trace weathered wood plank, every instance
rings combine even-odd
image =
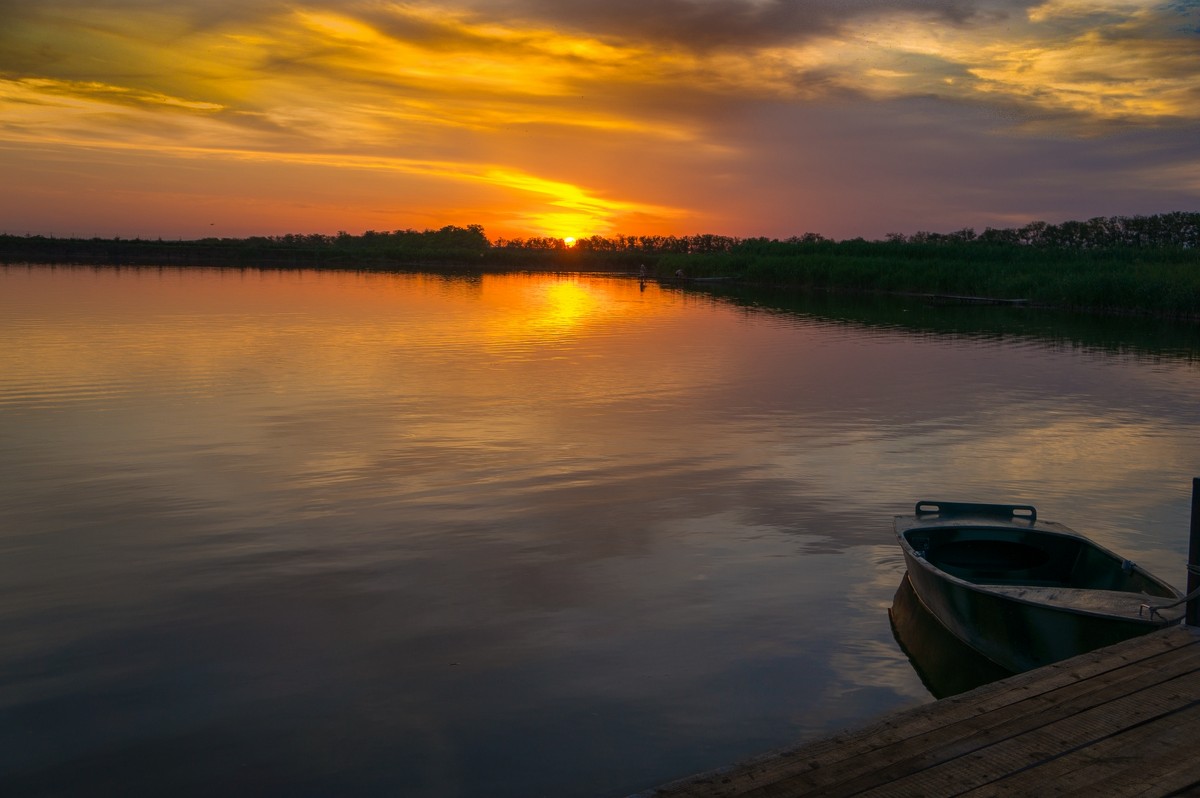
[[[967,713],[925,730],[907,725],[899,726],[895,735],[876,735],[865,749],[838,748],[836,761],[832,758],[796,773],[759,771],[755,779],[743,783],[737,795],[756,796],[757,783],[771,783],[778,791],[786,781],[791,792],[801,794],[806,790],[819,790],[828,795],[853,794],[955,756],[961,756],[988,744],[996,738],[1012,736],[1037,725],[1084,710],[1095,703],[1091,693],[1109,686],[1109,682],[1082,680],[1067,683],[1047,692],[1032,691],[1029,697],[1013,701],[981,714],[977,704]],[[1152,646],[1155,655],[1147,661],[1135,661],[1132,666],[1137,671],[1116,682],[1126,692],[1169,677],[1173,672],[1162,659],[1179,656],[1181,649],[1162,650]],[[1190,646],[1182,650],[1191,652],[1190,661],[1180,666],[1186,671],[1200,667],[1200,647]],[[1112,671],[1102,671],[1093,678],[1107,676]]]
[[[1200,631],[1187,627],[1175,627],[1007,679],[956,697],[895,714],[862,729],[764,755],[732,767],[696,776],[639,794],[639,798],[724,798],[735,796],[853,795],[864,790],[884,789],[897,778],[959,760],[966,762],[994,755],[1014,769],[989,778],[993,780],[1029,767],[1028,751],[1021,760],[1019,752],[994,746],[1055,724],[1069,724],[1071,718],[1095,712],[1082,720],[1090,724],[1105,715],[1093,710],[1108,703],[1137,704],[1137,694],[1178,678],[1200,682]],[[1047,759],[1062,754],[1062,744],[1045,735],[1037,739]],[[1153,715],[1149,703],[1141,710],[1147,723]],[[1180,783],[1190,777],[1190,770],[1181,769]],[[953,792],[971,789],[960,784]],[[1155,704],[1162,713],[1170,710]],[[973,785],[983,788],[986,780]]]
[[[1140,795],[1148,788],[1148,779],[1152,776],[1154,794],[1164,795],[1189,786],[1200,780],[1200,759],[1189,755],[1200,732],[1200,702],[1192,702],[1181,709],[1163,714],[1151,722],[1129,727],[1089,745],[1082,746],[1030,768],[1018,771],[964,794],[964,798],[992,798],[1019,795],[1058,796],[1103,796],[1115,798]]]
[[[882,798],[886,796],[945,795],[957,794],[1001,780],[1007,775],[1026,770],[1040,770],[1063,755],[1076,753],[1082,748],[1098,744],[1125,729],[1176,714],[1180,707],[1200,701],[1200,677],[1178,679],[1135,693],[1045,725],[1038,725],[1025,734],[1000,740],[993,744],[975,749],[967,756],[959,756],[891,780],[876,789],[844,791],[840,789],[830,795],[855,795],[864,798]],[[1049,783],[1051,771],[1043,770],[1044,782]]]
[[[942,765],[956,772],[985,749],[1002,775],[1015,767],[1025,767],[1048,746],[1041,739],[1042,729],[1068,723],[1079,732],[1102,734],[1109,721],[1090,718],[1114,705],[1132,706],[1126,717],[1149,717],[1163,707],[1154,702],[1152,689],[1183,674],[1200,674],[1200,651],[1191,646],[1192,656],[1184,657],[1174,652],[1125,668],[1121,679],[1087,680],[987,713],[877,749],[871,754],[781,780],[796,794],[817,790],[829,797],[856,795],[875,788],[885,788],[878,795],[912,794],[894,791],[887,785],[901,785],[914,773],[925,773]],[[951,777],[968,789],[968,773]],[[1037,743],[1032,752],[1025,749],[1026,742]],[[747,797],[757,795],[753,790],[744,793]]]

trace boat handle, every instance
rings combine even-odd
[[[923,500],[916,503],[914,513],[918,516],[938,514],[944,517],[954,515],[978,515],[1026,520],[1032,523],[1037,521],[1037,509],[1031,505],[1017,505],[953,502],[929,501]]]

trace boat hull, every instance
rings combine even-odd
[[[894,638],[908,658],[914,670],[934,698],[946,698],[1013,675],[1012,671],[1002,668],[965,644],[959,637],[951,633],[928,609],[916,595],[906,573],[896,592],[889,613]]]
[[[897,531],[914,593],[934,617],[961,641],[1007,671],[1022,672],[1153,631],[1181,620],[1183,608],[1153,613],[1143,607],[1165,605],[1180,596],[1173,588],[1059,524],[1038,523],[1035,518],[943,513],[897,517]],[[1053,566],[1053,558],[1069,560],[1075,572],[1086,571],[1083,577]],[[991,554],[991,560],[978,556],[969,562],[970,552]]]

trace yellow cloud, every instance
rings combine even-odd
[[[846,80],[879,96],[927,90],[937,76],[940,93],[971,99],[994,99],[1080,114],[1095,119],[1153,120],[1165,117],[1200,119],[1200,64],[1194,39],[1175,35],[1162,20],[1150,20],[1144,11],[1147,3],[1053,0],[1029,12],[1034,24],[1103,12],[1110,16],[1101,24],[1047,28],[1041,24],[1015,28],[1004,36],[986,27],[971,31],[956,31],[913,20],[895,19],[888,27],[864,33],[860,44],[843,55]],[[925,73],[899,68],[908,55],[929,61]],[[858,78],[847,66],[853,58],[874,64]]]
[[[711,138],[701,104],[692,115],[666,115],[641,102],[624,106],[622,98],[659,88],[697,95],[770,98],[795,102],[820,98],[832,89],[851,88],[879,97],[929,92],[998,98],[1104,117],[1200,116],[1194,92],[1200,70],[1191,40],[1156,35],[1140,28],[1108,41],[1102,31],[1043,31],[1039,22],[1101,11],[1114,16],[1108,27],[1139,24],[1148,4],[1131,0],[1049,0],[1030,12],[1031,27],[957,29],[897,15],[862,24],[853,35],[814,40],[795,46],[699,54],[672,47],[660,48],[527,25],[502,24],[442,6],[374,5],[374,18],[303,7],[252,25],[191,31],[164,11],[155,12],[153,30],[92,10],[79,25],[61,24],[62,58],[69,64],[125,61],[121,79],[105,76],[92,81],[33,76],[24,85],[26,102],[40,90],[54,96],[194,112],[226,112],[219,141],[264,149],[295,146],[278,142],[280,136],[302,136],[312,148],[384,152],[412,143],[424,145],[442,128],[506,138],[531,127],[568,129],[687,144],[707,153],[731,152],[729,145]],[[119,134],[120,119],[95,119],[100,137]],[[199,125],[194,136],[211,137],[212,126]],[[54,39],[48,22],[33,33]],[[413,29],[423,33],[407,37],[394,31]],[[172,135],[190,135],[186,125]]]
[[[1107,15],[1127,16],[1162,6],[1160,0],[1048,0],[1040,5],[1032,8],[1027,13],[1028,19],[1033,22],[1045,22],[1057,19],[1075,19],[1088,16]]]
[[[373,28],[350,17],[327,12],[312,12],[298,9],[295,13],[297,19],[306,27],[319,34],[335,40],[341,40],[361,44],[378,44],[381,38]]]
[[[1200,118],[1196,93],[1200,72],[1194,45],[1184,41],[1108,40],[1099,34],[1090,32],[1053,48],[1033,47],[992,53],[988,63],[971,68],[971,73],[981,79],[978,89],[984,92],[1005,94],[1041,105],[1079,112],[1098,118],[1175,117]]]
[[[547,235],[561,238],[569,236],[578,237],[613,232],[618,218],[633,214],[640,214],[659,219],[674,219],[684,216],[683,210],[650,204],[603,198],[571,184],[544,179],[506,169],[491,169],[473,179],[548,198],[549,205],[566,211],[541,211],[521,216],[524,222]]]
[[[55,105],[81,105],[89,102],[136,106],[160,106],[182,110],[207,112],[223,110],[224,106],[217,103],[186,99],[166,94],[95,81],[71,81],[46,78],[25,78],[13,80],[0,80],[0,100]]]
[[[69,121],[72,117],[86,121],[107,109],[109,91],[56,83],[48,95],[42,82],[0,81],[0,106],[12,102],[12,107],[24,109],[25,134],[21,135],[11,128],[3,138],[30,144],[157,153],[176,157],[295,164],[332,169],[386,172],[498,187],[509,192],[515,217],[542,235],[562,236],[611,231],[616,218],[633,212],[660,219],[680,217],[680,210],[635,201],[611,199],[575,184],[543,178],[507,166],[467,161],[400,157],[387,155],[263,149],[203,143],[193,139],[167,140],[156,128],[134,135],[116,130],[100,136],[94,124],[82,127]],[[231,137],[222,133],[219,121],[211,121],[210,140]],[[153,117],[144,108],[125,109],[129,116]],[[57,98],[57,102],[47,101],[46,96]]]

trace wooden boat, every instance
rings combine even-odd
[[[895,531],[902,548],[913,590],[931,614],[959,639],[1001,667],[1016,673],[1119,642],[1179,622],[1185,614],[1181,593],[1143,569],[1058,523],[1039,521],[1035,507],[1024,505],[999,505],[923,501],[916,504],[914,516],[896,516]]]

